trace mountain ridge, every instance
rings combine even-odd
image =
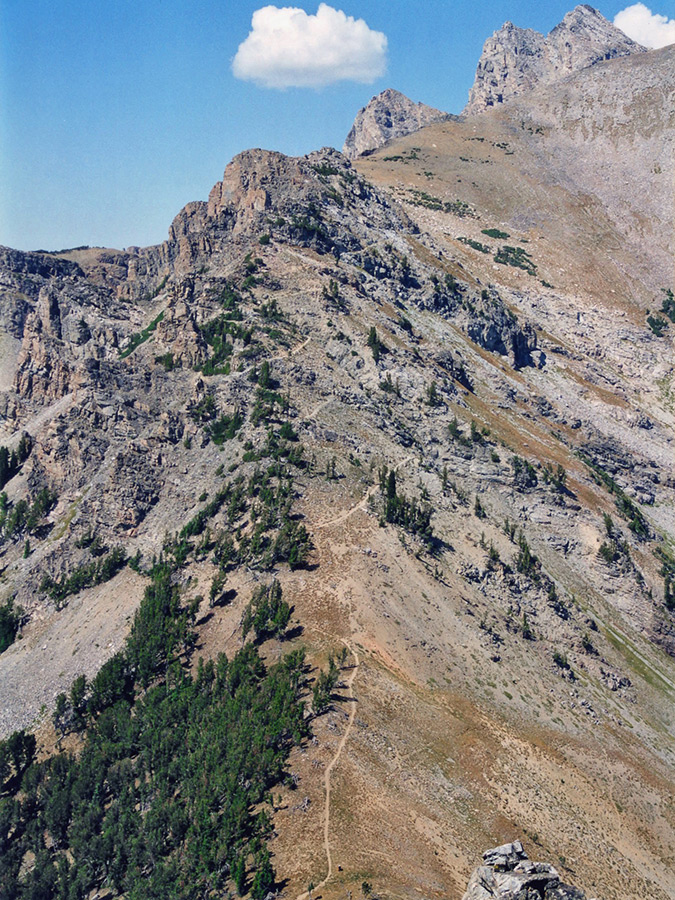
[[[256,149],[236,156],[206,200],[183,207],[161,246],[126,250],[82,249],[54,255],[3,250],[0,274],[2,445],[29,455],[4,469],[1,603],[12,599],[26,610],[20,637],[0,655],[1,729],[34,726],[45,753],[55,747],[49,709],[80,673],[90,679],[123,647],[153,567],[170,562],[172,584],[194,616],[199,655],[233,659],[248,638],[242,629],[254,595],[278,582],[294,610],[287,635],[272,633],[254,644],[268,664],[303,645],[307,654],[305,701],[344,649],[335,698],[312,720],[313,738],[290,752],[287,777],[265,808],[274,827],[270,847],[289,896],[303,896],[311,880],[332,900],[370,884],[379,897],[460,897],[482,849],[524,833],[569,881],[606,900],[667,900],[675,888],[668,850],[675,838],[673,805],[675,629],[670,577],[675,530],[673,331],[666,281],[672,199],[654,168],[668,166],[670,49],[590,67],[472,119],[439,121],[352,161],[330,148],[295,159]],[[610,187],[638,174],[650,190],[617,196]],[[614,71],[616,89],[600,111],[603,83]],[[594,153],[608,180],[583,173]],[[78,749],[78,734],[66,733],[63,746]],[[629,84],[634,102],[618,105]]]

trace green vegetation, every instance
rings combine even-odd
[[[236,409],[231,415],[223,414],[217,419],[211,422],[206,429],[210,436],[214,444],[220,446],[227,440],[234,438],[243,424],[243,417],[239,409]]]
[[[470,434],[471,442],[475,444],[484,444],[486,439],[490,434],[490,430],[486,425],[479,429],[479,428],[475,420],[472,419],[470,425]]]
[[[163,278],[147,297],[147,299],[153,299],[157,297],[164,289],[168,281],[168,274],[163,277]]]
[[[45,576],[39,588],[51,598],[59,609],[63,607],[64,603],[68,596],[78,593],[86,588],[109,581],[126,565],[127,558],[123,548],[118,547],[102,558],[79,566],[69,574],[62,575],[57,581],[50,576]]]
[[[581,639],[581,645],[584,652],[590,655],[597,655],[598,651],[593,643],[591,638],[587,632],[584,632]]]
[[[433,408],[441,405],[442,401],[438,392],[436,381],[432,381],[427,387],[426,392],[426,399],[427,405]]]
[[[280,415],[287,412],[289,405],[288,397],[284,396],[276,391],[258,386],[256,393],[256,400],[251,415],[251,423],[256,426],[262,423],[267,425],[280,420]]]
[[[370,349],[374,360],[377,363],[385,349],[378,336],[375,326],[371,326],[367,341],[367,345]]]
[[[510,234],[506,232],[500,230],[496,228],[489,228],[487,229],[483,229],[481,233],[487,236],[495,239],[504,240],[509,238]]]
[[[621,565],[625,568],[630,562],[630,549],[626,541],[623,540],[621,533],[616,527],[610,515],[603,513],[603,521],[606,533],[606,540],[602,542],[598,550],[598,556],[602,559],[609,565],[616,563]]]
[[[0,895],[23,900],[84,900],[98,892],[138,900],[161,897],[170,900],[246,895],[261,900],[278,887],[269,849],[271,789],[285,782],[293,786],[286,769],[290,750],[310,733],[304,703],[308,688],[303,651],[295,650],[268,668],[255,644],[270,637],[284,637],[292,613],[277,580],[255,591],[241,621],[245,646],[229,660],[224,654],[193,666],[197,637],[195,626],[202,598],[186,595],[187,573],[179,571],[191,557],[211,565],[209,601],[216,605],[231,601],[234,591],[226,591],[227,573],[238,564],[261,570],[304,566],[313,544],[293,505],[297,491],[293,473],[306,465],[290,407],[266,361],[253,366],[256,400],[250,417],[251,439],[243,444],[245,468],[233,463],[235,474],[200,497],[200,509],[180,531],[167,538],[160,556],[144,561],[139,551],[129,563],[149,582],[125,644],[90,681],[81,674],[56,701],[52,719],[59,737],[77,733],[67,744],[77,749],[36,762],[34,738],[18,732],[0,745]],[[60,606],[71,594],[112,577],[128,561],[122,548],[108,549],[93,529],[77,535],[76,546],[84,560],[76,569],[43,579],[42,588]],[[227,286],[221,296],[222,314],[204,326],[213,371],[230,359],[222,343],[246,339],[237,293]],[[245,415],[238,409],[223,414],[213,393],[204,392],[189,412],[217,444],[239,433]],[[0,521],[5,534],[36,526],[57,498],[46,489],[33,500],[11,503],[0,493]],[[339,673],[333,662],[314,684],[313,714],[328,707]],[[10,601],[0,608],[0,650],[16,638],[20,613]],[[157,359],[170,372],[174,359],[168,354]],[[270,318],[281,316],[270,303]]]
[[[526,271],[531,275],[535,275],[537,268],[530,256],[524,248],[520,247],[514,247],[507,245],[503,245],[497,252],[494,257],[495,262],[505,265],[520,268]]]
[[[515,537],[517,530],[517,526],[515,522],[511,522],[508,517],[505,520],[503,528],[505,533],[509,538],[512,543],[515,543]]]
[[[4,652],[15,640],[19,630],[23,616],[23,612],[20,607],[14,607],[14,598],[10,598],[0,605],[0,653]]]
[[[417,160],[420,148],[412,148],[401,155],[384,156],[382,161],[401,161],[407,164],[410,161]]]
[[[380,389],[387,393],[393,394],[400,397],[400,387],[398,381],[394,383],[389,372],[387,372],[384,380],[379,383]]]
[[[271,584],[259,586],[255,591],[242,617],[242,635],[244,639],[252,629],[255,634],[256,641],[262,641],[268,638],[282,635],[286,629],[290,620],[291,608],[282,598],[282,589],[278,580],[274,579]]]
[[[516,567],[517,571],[530,577],[533,581],[538,582],[540,578],[540,572],[541,566],[537,557],[532,552],[524,535],[521,530],[518,543],[519,550],[516,562]]]
[[[514,484],[517,489],[523,491],[535,488],[538,484],[538,477],[535,468],[526,460],[514,454],[511,460],[514,473]]]
[[[462,434],[456,415],[448,426],[448,433],[450,438],[454,441],[465,446],[470,446],[471,441]]]
[[[201,661],[194,676],[185,666],[195,645],[194,610],[182,606],[169,569],[155,574],[135,618],[125,649],[110,660],[89,685],[83,675],[74,680],[70,693],[59,695],[53,717],[59,733],[86,729],[78,757],[63,752],[42,762],[35,762],[35,738],[18,731],[0,745],[0,837],[0,878],[4,897],[77,900],[102,889],[142,900],[159,897],[186,900],[201,896],[251,893],[254,900],[262,900],[276,884],[266,840],[271,832],[269,814],[263,804],[270,799],[270,790],[284,780],[289,751],[310,733],[303,714],[304,654],[295,650],[274,666],[266,667],[253,644],[246,644],[230,661],[223,653],[215,660]],[[28,852],[34,853],[35,865],[27,868],[21,864]]]
[[[650,530],[648,524],[639,508],[625,493],[609,473],[589,456],[582,451],[578,451],[578,456],[589,469],[593,478],[596,483],[605,487],[615,498],[615,504],[622,517],[628,521],[628,526],[638,539],[643,540],[649,538]]]
[[[322,178],[326,178],[330,176],[339,174],[339,170],[335,167],[327,163],[323,162],[322,163],[313,165],[310,167]]]
[[[451,201],[444,201],[437,197],[430,195],[426,192],[416,189],[409,189],[409,193],[412,194],[412,199],[406,201],[412,204],[436,211],[440,211],[458,216],[462,218],[467,217],[476,218],[476,211],[467,203],[458,199]]]
[[[625,557],[629,557],[629,549],[626,543],[614,538],[608,541],[604,541],[600,546],[598,550],[598,554],[606,563],[611,564],[619,561]]]
[[[480,242],[470,238],[461,236],[456,240],[468,246],[469,246],[478,251],[485,254],[491,252],[490,247]]]
[[[164,316],[163,310],[156,318],[152,320],[148,326],[140,332],[132,334],[129,343],[125,349],[119,351],[120,360],[126,358],[139,346],[150,338],[157,326]]]
[[[558,463],[554,471],[548,464],[544,465],[542,472],[544,482],[551,485],[558,493],[563,494],[568,491],[567,484],[567,473],[563,465]]]
[[[386,466],[381,469],[379,474],[380,484],[380,490],[385,500],[384,519],[387,523],[398,525],[411,534],[417,536],[430,550],[434,545],[434,537],[431,524],[432,508],[428,503],[419,503],[414,499],[409,499],[397,492],[396,477],[395,470],[388,470]]]
[[[663,335],[668,326],[668,321],[660,316],[648,315],[647,319],[647,323],[652,332],[658,337],[664,336]]]
[[[26,532],[33,534],[41,530],[43,517],[53,508],[57,501],[57,495],[46,487],[40,490],[31,501],[20,499],[13,504],[10,503],[5,492],[0,493],[0,535],[7,540]]]
[[[662,302],[661,311],[669,318],[671,322],[675,324],[675,296],[671,289],[661,289],[665,296]]]
[[[333,691],[337,685],[339,674],[339,670],[332,655],[329,658],[329,666],[327,671],[321,670],[313,687],[312,708],[315,715],[319,715],[328,710],[331,704]]]
[[[0,490],[18,473],[23,463],[28,457],[31,451],[32,445],[31,439],[27,433],[23,433],[16,450],[10,452],[8,448],[4,446],[0,446]]]
[[[554,650],[553,655],[553,660],[556,666],[564,670],[570,670],[570,665],[567,658],[566,654],[558,650]]]
[[[652,331],[657,337],[661,337],[669,327],[669,323],[675,323],[675,296],[671,289],[662,289],[664,296],[660,310],[667,318],[657,314],[648,314],[647,319],[647,324]]]
[[[338,311],[346,311],[348,307],[347,303],[344,298],[340,295],[338,282],[331,278],[329,281],[328,289],[324,284],[322,287],[322,298],[330,308],[332,308]]]
[[[324,222],[320,211],[314,203],[310,202],[307,206],[305,215],[294,214],[291,219],[289,225],[290,239],[305,245],[314,245],[321,252],[329,252],[334,246]]]
[[[227,361],[233,352],[233,341],[238,339],[242,341],[245,347],[250,346],[253,336],[253,328],[241,324],[242,314],[237,308],[236,310],[226,312],[204,324],[201,328],[202,335],[212,351],[211,357],[198,368],[204,375],[229,374],[229,369]],[[231,336],[232,342],[226,339]]]
[[[155,356],[155,363],[163,365],[164,369],[168,372],[173,371],[176,366],[172,352],[168,352],[161,355]]]
[[[664,604],[669,611],[675,611],[675,555],[668,549],[662,546],[659,546],[654,549],[654,555],[662,562],[660,573],[664,580]]]

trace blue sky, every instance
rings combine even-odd
[[[22,249],[55,249],[83,244],[122,247],[163,241],[173,216],[189,200],[204,199],[232,156],[248,147],[262,147],[296,155],[328,144],[340,148],[358,109],[385,87],[394,87],[411,97],[450,112],[459,112],[465,103],[484,40],[506,20],[547,33],[574,4],[555,0],[485,0],[481,3],[408,0],[335,0],[330,4],[387,36],[386,73],[365,84],[344,81],[319,88],[267,88],[234,77],[231,67],[237,50],[251,29],[251,16],[264,3],[228,0],[76,0],[6,0],[0,6],[0,243]],[[624,2],[595,4],[609,20],[628,4]],[[673,16],[673,0],[662,0],[656,12]],[[292,4],[314,15],[318,4],[297,0]]]

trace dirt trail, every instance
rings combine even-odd
[[[356,712],[356,705],[353,701],[349,716],[347,726],[333,757],[327,766],[324,773],[325,804],[324,813],[324,846],[327,862],[327,873],[324,879],[313,887],[313,891],[317,891],[324,886],[331,878],[333,869],[329,835],[330,825],[331,774],[339,760],[351,732]],[[353,686],[359,667],[359,658],[357,652],[351,647],[347,645],[354,658],[354,664],[346,683],[349,693],[349,699],[354,701]],[[297,896],[296,900],[309,900],[311,892],[307,891]]]
[[[337,516],[316,524],[314,528],[325,528],[332,525],[340,524],[353,515],[358,510],[366,511],[368,500],[376,493],[380,485],[376,483],[369,488],[361,499],[347,510]],[[416,457],[411,454],[392,468],[397,471]]]

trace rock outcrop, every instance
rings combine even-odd
[[[455,117],[419,102],[415,102],[396,90],[386,89],[370,101],[357,115],[343,147],[343,153],[350,159],[366,154],[384,145],[390,140],[410,134],[428,125]]]
[[[559,874],[553,866],[545,863],[536,863],[529,860],[520,840],[486,851],[483,855],[484,864],[474,870],[463,900],[491,900],[495,898],[502,900],[585,900],[586,894],[579,889],[561,882]]]
[[[500,104],[541,84],[550,84],[573,72],[616,57],[645,52],[645,48],[629,38],[596,10],[588,5],[579,5],[565,16],[563,20],[546,37],[531,29],[521,29],[509,21],[485,42],[464,114],[475,114]]]

